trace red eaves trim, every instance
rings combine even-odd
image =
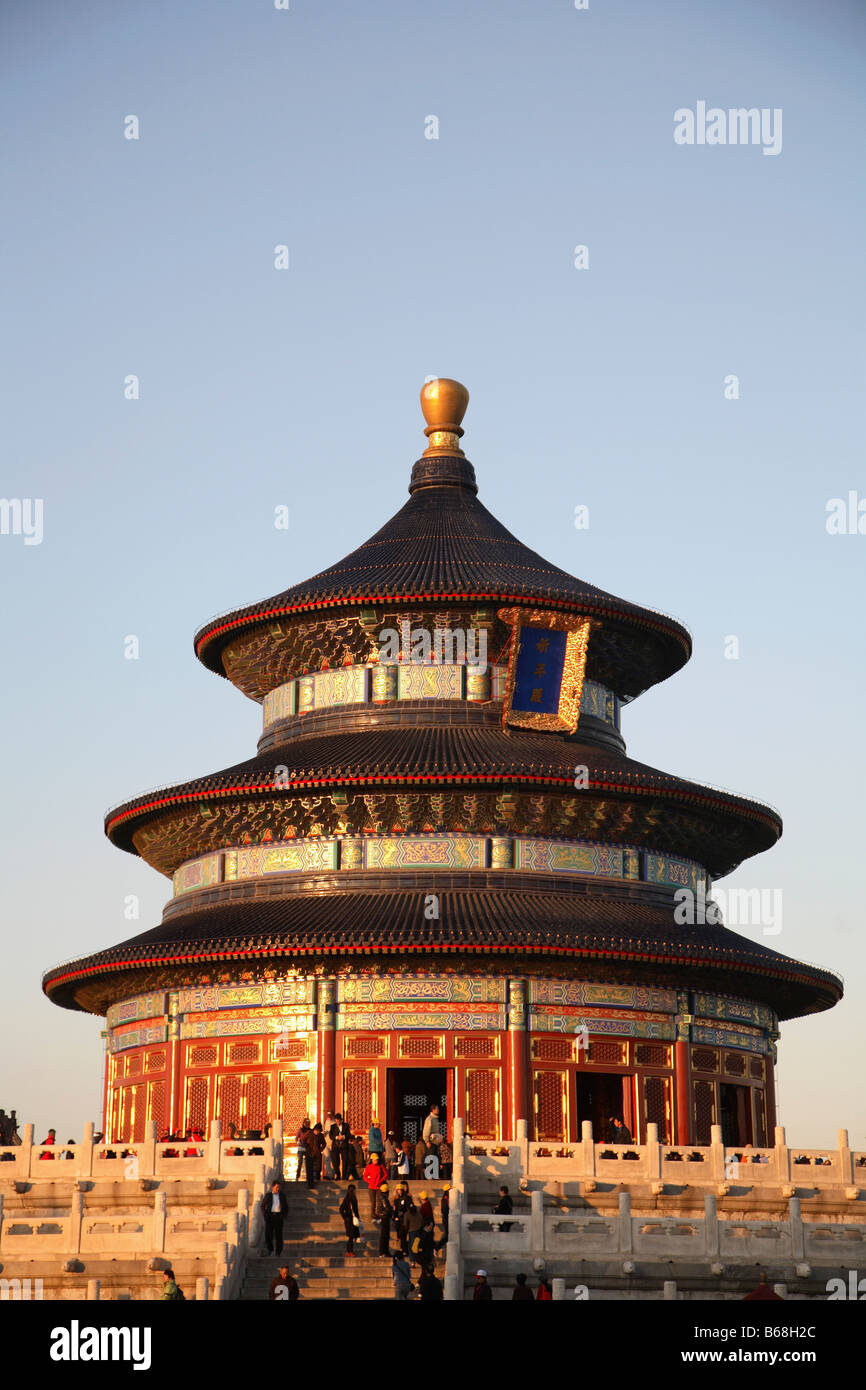
[[[296,947],[267,947],[136,958],[111,962],[68,972],[45,981],[43,987],[46,993],[66,982],[129,968],[150,968],[156,965],[228,960],[246,960],[296,954],[309,955],[381,954],[413,952],[440,952],[510,954],[532,955],[537,954],[570,955],[590,958],[645,961],[664,964],[726,968],[811,984],[815,982],[812,976],[727,958],[649,954],[644,952],[629,952],[581,947],[526,945],[505,946],[500,944],[439,942],[435,943],[409,943],[396,945],[319,947],[300,945]]]
[[[274,617],[328,608],[397,601],[415,602],[460,600],[473,601],[488,601],[534,607],[543,605],[566,610],[618,617],[624,621],[656,629],[680,641],[685,650],[689,650],[689,644],[682,634],[659,619],[639,617],[607,606],[586,602],[548,598],[541,596],[519,596],[497,593],[421,592],[362,595],[316,600],[262,610],[226,621],[205,629],[195,641],[196,656],[200,656],[203,648],[224,633]]]

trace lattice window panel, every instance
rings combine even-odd
[[[641,1043],[636,1045],[635,1052],[636,1063],[640,1065],[662,1067],[669,1066],[669,1050],[665,1045]]]
[[[159,1081],[148,1084],[148,1118],[155,1123],[157,1139],[161,1138],[165,1128],[165,1082]]]
[[[216,1065],[218,1056],[218,1049],[216,1044],[190,1047],[187,1054],[188,1065],[195,1067]]]
[[[467,1070],[466,1076],[467,1098],[467,1122],[466,1127],[470,1135],[475,1138],[498,1139],[499,1096],[499,1071],[480,1070]]]
[[[399,1053],[401,1057],[407,1057],[440,1058],[444,1056],[444,1039],[440,1036],[426,1036],[422,1034],[400,1037],[399,1044]]]
[[[764,1080],[764,1063],[762,1058],[752,1056],[749,1060],[749,1069],[750,1075],[753,1079],[760,1080]]]
[[[548,1140],[563,1141],[566,1137],[565,1089],[567,1077],[567,1072],[552,1070],[537,1070],[534,1075],[534,1085],[536,1136],[537,1140]]]
[[[602,1040],[595,1038],[590,1038],[589,1051],[587,1060],[595,1064],[618,1065],[625,1065],[627,1044],[608,1040]]]
[[[117,1140],[123,1143],[130,1142],[132,1137],[133,1108],[134,1104],[134,1087],[125,1087],[120,1094],[120,1102],[119,1121],[117,1129]]]
[[[303,1119],[308,1115],[308,1080],[309,1074],[306,1070],[288,1073],[283,1073],[280,1078],[280,1111],[286,1138],[292,1138],[297,1132]]]
[[[228,1060],[230,1064],[245,1064],[256,1063],[260,1061],[260,1042],[242,1042],[232,1044],[229,1048],[229,1056]]]
[[[454,1040],[454,1048],[455,1056],[459,1058],[494,1058],[499,1056],[499,1044],[497,1038],[470,1034],[456,1036]]]
[[[230,1131],[229,1127],[232,1123],[237,1128],[241,1128],[241,1077],[237,1075],[222,1075],[219,1081],[219,1116],[224,1136],[228,1137]]]
[[[275,1040],[272,1046],[272,1059],[276,1061],[286,1061],[307,1060],[307,1040],[304,1036],[297,1038],[279,1039]]]
[[[714,1122],[715,1112],[714,1093],[715,1089],[713,1083],[704,1081],[694,1081],[694,1088],[695,1132],[697,1146],[708,1146],[711,1138],[711,1127]]]
[[[146,1069],[148,1073],[157,1072],[161,1072],[165,1070],[165,1053],[163,1049],[153,1051],[149,1051],[146,1056]]]
[[[247,1079],[246,1098],[246,1127],[261,1130],[270,1121],[270,1074],[263,1072],[252,1075]]]
[[[344,1072],[344,1089],[343,1112],[344,1118],[350,1125],[354,1133],[365,1134],[370,1125],[373,1113],[374,1097],[374,1071],[366,1069],[353,1069]]]
[[[136,1143],[142,1143],[145,1138],[145,1130],[147,1115],[147,1087],[145,1083],[139,1083],[130,1088],[133,1094],[133,1116],[131,1134],[131,1140]]]
[[[186,1099],[184,1128],[196,1128],[204,1132],[207,1123],[208,1113],[209,1083],[208,1078],[204,1077],[187,1078],[186,1089]]]
[[[131,1053],[126,1060],[126,1076],[131,1077],[139,1076],[142,1071],[142,1057],[140,1053]]]
[[[545,1061],[573,1061],[574,1045],[572,1039],[565,1037],[541,1037],[534,1040],[532,1046],[534,1058]]]
[[[659,1142],[666,1144],[671,1142],[670,1129],[670,1084],[667,1078],[651,1076],[644,1078],[644,1087],[646,1118],[648,1123],[655,1123],[658,1127]]]
[[[716,1072],[719,1068],[719,1055],[714,1049],[696,1048],[692,1052],[692,1065],[694,1070],[710,1072]]]
[[[730,1052],[725,1054],[725,1072],[732,1075],[743,1076],[746,1072],[746,1058],[740,1053],[732,1053]]]
[[[365,1058],[384,1057],[387,1051],[385,1038],[374,1036],[357,1036],[344,1039],[344,1056],[354,1058]]]

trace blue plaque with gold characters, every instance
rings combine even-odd
[[[512,625],[513,635],[510,652],[503,709],[503,725],[574,733],[578,722],[590,626],[590,620],[539,610],[502,609],[498,616]]]

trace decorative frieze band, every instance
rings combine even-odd
[[[504,697],[507,667],[495,665],[485,667],[455,663],[417,664],[409,663],[343,667],[299,676],[269,692],[263,699],[263,726],[266,733],[275,723],[316,710],[334,709],[349,705],[428,699],[476,702],[501,701]],[[594,681],[584,681],[579,712],[597,719],[619,733],[620,726],[620,700],[608,689]]]
[[[766,1006],[741,999],[694,993],[691,1015],[681,1013],[688,992],[644,986],[532,977],[526,979],[464,974],[433,975],[363,974],[331,978],[297,977],[260,981],[237,981],[142,995],[113,1006],[108,1015],[109,1051],[113,1053],[168,1040],[308,1032],[335,1027],[344,1032],[374,1032],[421,1029],[501,1031],[528,1028],[531,1033],[580,1034],[583,1030],[612,1037],[670,1040],[676,1038],[678,1020],[688,1016],[691,1042],[763,1054],[771,1052],[778,1021]]]
[[[450,834],[318,837],[234,847],[210,853],[179,866],[173,877],[174,896],[230,882],[294,873],[425,868],[446,870],[509,869],[523,872],[645,881],[674,887],[691,886],[696,893],[698,880],[707,876],[700,864],[631,847],[597,845],[573,841],[515,836],[458,835]]]

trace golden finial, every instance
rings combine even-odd
[[[461,423],[469,401],[469,392],[460,382],[446,378],[434,378],[426,382],[420,393],[421,406],[427,425],[425,433],[428,439],[428,446],[421,457],[448,455],[464,457],[458,442],[463,434]]]

